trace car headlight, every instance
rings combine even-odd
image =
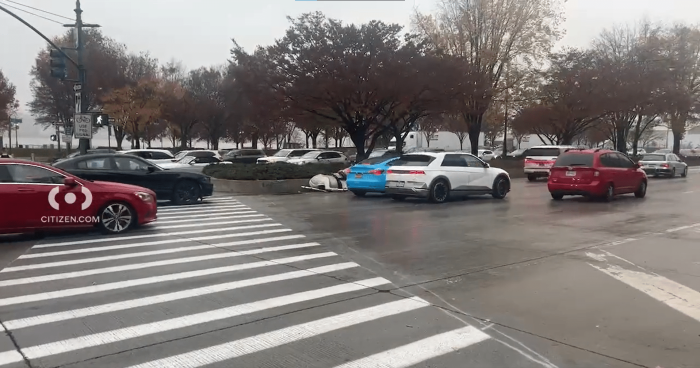
[[[150,194],[143,192],[136,192],[135,195],[144,202],[149,203],[153,202],[154,200],[153,196],[150,195]]]

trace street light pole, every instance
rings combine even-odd
[[[84,41],[83,28],[96,28],[101,26],[94,24],[84,24],[82,21],[82,12],[80,0],[76,0],[76,9],[74,10],[76,15],[76,24],[65,24],[64,27],[74,27],[76,31],[75,37],[76,37],[77,64],[78,74],[78,82],[81,87],[80,91],[79,106],[79,111],[75,111],[76,114],[86,113],[88,110],[87,88],[86,84],[87,80],[86,75],[86,71],[84,63]],[[90,139],[84,138],[79,138],[79,149],[81,154],[86,154],[88,149],[90,148]]]

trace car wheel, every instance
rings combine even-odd
[[[553,193],[550,193],[553,200],[562,200],[564,196],[563,194],[555,193],[551,192]]]
[[[497,199],[501,199],[505,198],[508,192],[509,188],[509,184],[508,180],[503,177],[498,177],[495,181],[495,182],[492,189],[492,197]]]
[[[98,227],[101,231],[107,234],[117,234],[125,232],[136,224],[136,213],[129,205],[121,202],[113,202],[102,208],[98,215],[99,220]]]
[[[394,200],[399,201],[404,201],[406,198],[406,196],[398,195],[393,195],[390,197]]]
[[[448,183],[445,180],[439,179],[432,184],[430,188],[429,197],[429,201],[435,203],[444,203],[449,197],[449,192],[450,192]]]
[[[352,191],[352,192],[355,196],[362,197],[366,195],[367,193],[368,192],[360,191]]]
[[[611,183],[607,185],[606,192],[603,198],[606,202],[610,202],[613,200],[614,196],[614,187],[612,183]]]
[[[637,190],[634,193],[635,197],[640,198],[644,198],[646,194],[647,187],[647,183],[644,181],[642,181],[639,186]]]
[[[532,175],[531,174],[527,176],[528,180],[532,182],[532,181],[536,181],[537,177],[538,176]]]
[[[172,200],[175,204],[179,205],[194,204],[199,200],[200,196],[200,189],[199,184],[193,181],[189,180],[185,180],[178,182],[175,186],[174,191],[172,196]]]
[[[687,177],[688,172],[688,168],[686,167],[681,175],[681,177],[685,178],[686,177]]]

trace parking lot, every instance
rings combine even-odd
[[[646,199],[623,196],[608,204],[575,198],[552,202],[544,182],[515,181],[506,201],[478,197],[437,205],[415,200],[400,202],[378,196],[356,197],[347,193],[315,193],[285,196],[216,197],[194,206],[161,206],[157,223],[123,236],[106,237],[94,233],[46,237],[0,272],[0,319],[7,333],[0,341],[0,362],[9,367],[400,367],[697,367],[700,339],[700,214],[695,206],[700,200],[700,176],[695,173],[686,178],[651,180]]]

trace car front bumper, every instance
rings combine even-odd
[[[200,195],[203,197],[212,196],[213,194],[214,188],[214,184],[212,183],[200,183],[201,190]]]

